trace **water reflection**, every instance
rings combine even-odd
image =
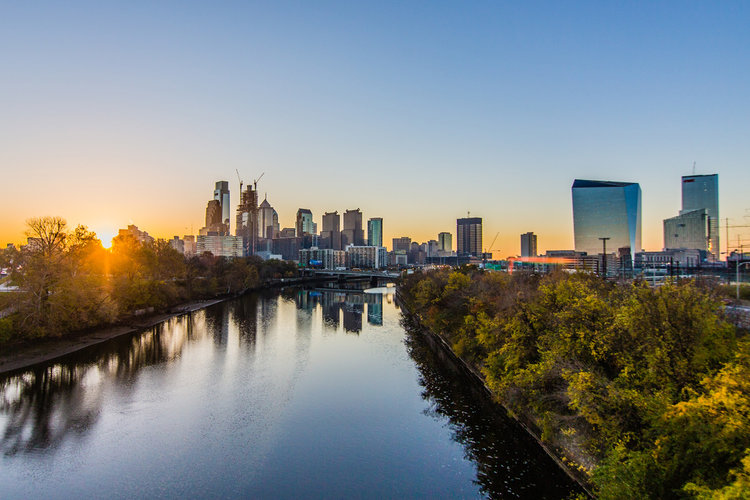
[[[57,457],[54,463],[95,454],[116,455],[121,444],[108,442],[129,421],[148,450],[155,436],[174,435],[175,441],[163,441],[174,449],[189,444],[190,479],[198,484],[205,478],[211,492],[226,482],[226,497],[242,497],[253,491],[276,491],[277,483],[262,483],[274,474],[306,474],[306,459],[320,460],[311,450],[332,444],[332,440],[315,441],[315,437],[330,435],[342,439],[342,448],[332,448],[326,459],[362,465],[357,477],[338,477],[340,491],[353,492],[368,480],[375,486],[391,479],[407,497],[425,491],[419,471],[429,474],[433,465],[442,469],[441,488],[459,477],[468,487],[451,485],[462,496],[516,497],[563,498],[574,488],[568,479],[525,433],[509,420],[448,360],[443,359],[408,322],[399,327],[392,291],[331,288],[290,288],[278,293],[254,294],[172,319],[139,334],[109,341],[46,366],[0,379],[0,447],[7,465],[21,470],[36,457]],[[56,481],[66,482],[67,476],[52,466],[43,473],[54,492]],[[159,454],[152,463],[145,458],[144,467],[180,470],[178,464],[166,463]],[[395,442],[400,462],[391,456],[385,443]],[[415,477],[404,479],[397,474],[411,466]],[[154,493],[155,488],[145,480],[140,493]],[[366,465],[369,456],[382,458],[379,466]],[[0,468],[0,491],[10,476]],[[373,449],[351,448],[360,439]],[[118,476],[123,465],[118,459],[112,473]],[[389,462],[395,466],[386,476],[382,470]],[[457,466],[462,452],[469,465]],[[300,462],[284,472],[284,463]],[[193,463],[201,463],[202,472],[192,470]],[[160,427],[154,423],[180,417]],[[221,462],[223,456],[233,456],[232,462]],[[127,417],[113,420],[112,413]],[[171,402],[161,407],[161,399]]]
[[[108,380],[121,387],[133,386],[144,367],[167,362],[179,357],[185,345],[195,338],[195,331],[200,332],[199,336],[213,335],[214,339],[221,339],[222,322],[210,308],[202,312],[171,319],[135,336],[111,341],[64,358],[59,362],[2,379],[0,386],[2,397],[0,401],[0,415],[4,416],[5,426],[0,443],[3,454],[9,456],[24,452],[35,453],[54,449],[67,437],[84,435],[96,422],[100,411],[102,386]]]
[[[521,427],[505,415],[504,410],[492,401],[480,386],[466,375],[434,342],[420,332],[418,327],[404,316],[402,323],[406,331],[405,342],[409,355],[417,365],[420,375],[419,383],[424,389],[421,397],[430,404],[424,412],[438,419],[448,418],[453,439],[464,447],[465,457],[477,465],[476,483],[484,495],[493,498],[565,498],[580,491]]]

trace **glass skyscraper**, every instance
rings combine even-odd
[[[718,189],[718,174],[713,174],[709,175],[694,175],[682,177],[682,209],[680,213],[682,215],[690,211],[701,209],[705,209],[708,217],[708,236],[707,240],[708,244],[708,252],[714,255],[715,259],[719,260],[720,255]]]
[[[367,244],[370,246],[382,246],[383,238],[383,218],[372,218],[368,220],[367,227]]]
[[[606,238],[607,253],[616,253],[621,248],[629,248],[631,256],[641,251],[641,189],[638,183],[582,180],[576,179],[572,186],[575,250],[593,255],[602,254],[603,244],[602,238]]]
[[[219,201],[221,208],[221,223],[226,224],[226,228],[227,234],[229,234],[230,216],[231,207],[230,204],[230,200],[229,183],[226,181],[218,181],[215,183],[214,200]]]

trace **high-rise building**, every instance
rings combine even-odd
[[[243,246],[245,255],[251,255],[255,253],[259,233],[257,228],[258,222],[258,214],[257,193],[250,184],[245,191],[241,192],[240,197],[240,203],[237,208],[235,234],[243,238]]]
[[[312,212],[308,209],[300,208],[297,213],[295,226],[296,232],[296,237],[301,237],[305,235],[310,235],[314,234],[313,225],[313,217]]]
[[[213,199],[207,203],[205,219],[205,226],[199,230],[199,234],[203,235],[207,235],[209,234],[223,236],[227,234],[227,225],[222,222],[222,209],[220,201]]]
[[[358,246],[364,246],[364,232],[362,222],[362,213],[359,208],[353,210],[346,210],[343,216],[343,223],[344,227],[341,234],[342,240],[341,244],[343,248],[351,244]]]
[[[400,252],[407,253],[410,251],[411,243],[411,237],[401,237],[399,238],[393,238],[392,243],[392,252]]]
[[[532,232],[528,232],[521,235],[521,257],[537,257],[537,236]]]
[[[451,233],[447,232],[442,232],[438,234],[438,250],[441,252],[448,253],[448,254],[452,252],[452,237]]]
[[[322,218],[322,230],[320,235],[321,247],[337,250],[342,250],[341,240],[340,221],[340,216],[337,211],[332,212],[326,212]]]
[[[469,255],[477,257],[481,256],[482,250],[482,218],[476,217],[469,217],[457,219],[457,251],[458,255]]]
[[[258,218],[257,230],[258,236],[262,238],[271,239],[277,236],[279,232],[278,214],[273,208],[265,197],[262,203],[259,205],[257,218]]]
[[[226,234],[230,235],[230,215],[231,209],[230,200],[229,183],[226,181],[217,181],[215,185],[214,196],[214,200],[219,201],[221,208],[221,223],[226,224]]]
[[[706,251],[710,243],[709,234],[710,221],[706,209],[701,209],[682,211],[678,216],[663,220],[664,234],[664,246],[665,250],[679,249],[694,249]]]
[[[709,175],[694,175],[682,177],[682,209],[680,214],[690,211],[700,209],[705,209],[708,217],[708,244],[706,250],[713,255],[715,260],[719,260],[720,254],[719,225],[718,174],[711,174]]]
[[[620,249],[629,248],[631,256],[641,251],[641,189],[638,183],[584,180],[576,179],[572,186],[575,250],[579,252],[586,252],[590,255],[602,254],[604,242],[606,242],[607,254],[616,252]]]
[[[382,247],[383,237],[383,218],[372,218],[368,220],[367,231],[367,245],[372,246]]]

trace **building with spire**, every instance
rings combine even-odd
[[[272,239],[278,236],[280,229],[278,218],[278,214],[270,204],[267,199],[265,196],[258,208],[258,219],[257,230],[259,238]]]

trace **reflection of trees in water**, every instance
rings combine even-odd
[[[237,325],[239,332],[239,341],[241,345],[254,346],[256,341],[259,300],[256,294],[245,295],[241,300],[235,300],[227,303],[225,308],[227,318],[231,316],[233,323]],[[261,310],[261,316],[265,318],[265,312],[269,306],[268,300],[260,299]]]
[[[492,402],[481,387],[462,372],[449,357],[436,346],[432,349],[427,340],[406,318],[402,323],[407,333],[405,341],[409,355],[414,360],[420,375],[419,383],[424,389],[421,397],[431,405],[424,412],[438,419],[448,418],[454,441],[464,446],[465,457],[473,462],[477,469],[476,482],[483,494],[492,497],[553,498],[563,498],[576,490],[576,486],[539,446],[517,423],[508,417],[500,406]]]
[[[46,369],[40,369],[2,382],[3,397],[0,403],[0,411],[5,417],[6,421],[0,444],[3,454],[9,456],[22,452],[30,452],[56,447],[69,435],[81,437],[89,427],[95,423],[98,415],[100,393],[84,390],[80,383],[93,367],[57,365]]]
[[[128,387],[133,384],[144,367],[169,361],[178,357],[193,335],[195,319],[192,314],[178,318],[174,318],[147,331],[125,339],[117,339],[72,355],[53,365],[32,370],[1,380],[0,418],[5,422],[0,444],[0,448],[5,455],[55,450],[66,438],[74,436],[84,437],[88,429],[95,425],[100,411],[103,385],[108,380],[120,387]]]

